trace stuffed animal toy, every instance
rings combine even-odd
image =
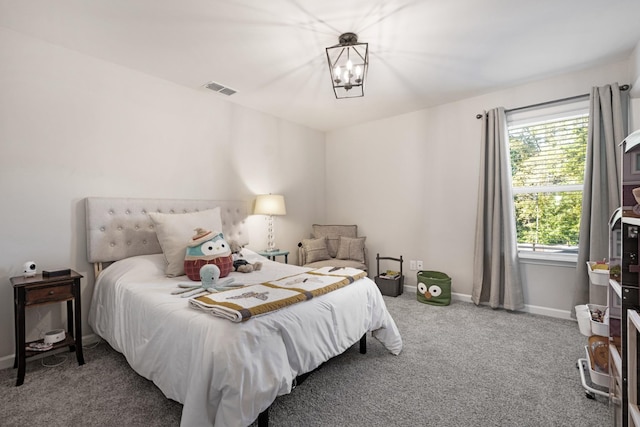
[[[195,234],[191,239],[187,246],[184,264],[185,272],[189,278],[194,281],[201,281],[200,270],[204,265],[211,264],[215,264],[220,270],[220,278],[226,277],[233,270],[233,260],[229,245],[224,238],[222,233],[214,232],[200,228],[195,228]]]
[[[234,270],[240,272],[244,273],[248,273],[260,270],[262,266],[262,262],[256,262],[253,264],[251,264],[243,258],[241,251],[243,247],[235,240],[230,240],[229,242],[232,255],[233,262],[233,266]]]
[[[201,284],[181,283],[178,285],[178,289],[171,292],[175,295],[180,294],[182,298],[195,297],[204,294],[216,292],[235,288],[244,286],[240,284],[233,284],[235,278],[229,278],[223,281],[220,281],[220,270],[218,266],[214,264],[205,264],[200,270]]]

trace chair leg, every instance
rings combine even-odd
[[[367,350],[366,333],[365,333],[360,340],[360,353],[362,354],[366,354]]]

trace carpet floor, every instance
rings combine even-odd
[[[587,338],[581,335],[576,322],[522,313],[513,313],[456,301],[445,308],[418,303],[414,294],[407,292],[397,298],[385,297],[385,301],[402,334],[405,347],[399,356],[390,355],[379,342],[369,336],[367,354],[360,355],[357,344],[315,371],[289,395],[279,397],[270,408],[270,426],[381,426],[555,426],[598,427],[609,423],[613,414],[606,398],[587,399],[576,367],[578,358],[583,357]],[[154,385],[131,370],[123,356],[103,342],[84,348],[86,365],[78,366],[73,353],[64,353],[28,362],[24,385],[15,388],[16,369],[0,370],[0,426],[44,425],[55,426],[179,426],[182,405],[166,398]]]

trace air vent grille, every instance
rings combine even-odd
[[[218,83],[212,81],[204,85],[206,88],[219,93],[229,96],[235,94],[237,91],[228,87],[226,87]]]
[[[228,88],[225,87],[219,91],[221,93],[229,96],[235,94],[236,92],[235,90]]]

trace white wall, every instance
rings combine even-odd
[[[9,277],[20,275],[23,262],[35,260],[40,270],[71,267],[84,274],[82,302],[85,335],[91,333],[86,321],[92,293],[92,269],[86,261],[83,198],[87,196],[104,196],[250,200],[258,193],[282,193],[286,197],[288,216],[277,218],[276,236],[279,246],[295,253],[297,241],[309,232],[310,224],[323,221],[325,213],[324,164],[317,160],[325,157],[324,134],[230,103],[219,95],[199,88],[189,89],[0,28],[0,189],[2,212],[0,228],[0,365],[10,362],[14,350],[12,289],[9,284]],[[27,321],[28,339],[35,339],[43,332],[62,325],[63,303],[29,310]],[[253,249],[266,248],[266,225],[261,217],[252,217],[249,221]]]
[[[424,269],[443,271],[452,277],[453,293],[471,295],[479,164],[481,121],[475,115],[494,107],[514,108],[590,92],[591,87],[615,82],[630,83],[628,60],[600,68],[559,76],[461,101],[327,133],[327,188],[328,218],[330,222],[358,222],[361,233],[366,236],[373,266],[377,252],[384,256],[403,256],[405,260],[424,260]],[[569,313],[571,306],[574,266],[560,263],[548,266],[529,263],[523,266],[526,302],[532,311]],[[416,274],[408,271],[407,284],[416,284]]]
[[[0,224],[0,308],[0,365],[10,364],[14,350],[12,292],[8,277],[20,275],[23,262],[34,259],[41,269],[73,268],[83,273],[83,313],[85,334],[91,333],[86,322],[93,282],[85,254],[83,197],[92,196],[191,198],[252,200],[255,194],[272,192],[286,195],[288,216],[276,218],[277,245],[292,251],[290,262],[295,261],[296,242],[310,233],[310,223],[358,223],[361,235],[367,235],[372,267],[377,254],[425,260],[425,269],[443,270],[453,277],[454,292],[470,295],[477,186],[480,123],[474,116],[483,110],[501,105],[510,108],[588,92],[592,85],[638,81],[626,62],[555,78],[330,133],[326,135],[228,102],[224,98],[199,88],[189,89],[0,28],[0,192],[3,207]],[[525,265],[527,303],[554,310],[568,310],[572,268]],[[30,338],[62,324],[64,316],[63,305],[54,305],[30,310],[27,321]],[[254,216],[249,221],[253,249],[267,245],[264,218]],[[634,112],[633,130],[640,127],[640,120]],[[415,284],[415,274],[407,274],[408,284]],[[633,112],[640,111],[638,100],[632,101]]]

